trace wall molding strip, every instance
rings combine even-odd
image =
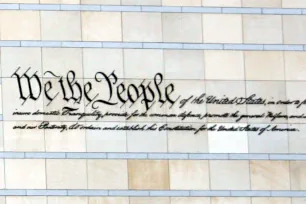
[[[152,153],[148,152],[140,153],[124,153],[102,152],[38,152],[16,152],[2,151],[0,154],[0,159],[114,159],[143,160],[141,159],[148,160],[269,160],[302,161],[306,161],[306,154],[292,154],[294,153],[282,154],[248,153]]]
[[[32,47],[67,48],[111,48],[134,49],[171,49],[194,50],[242,50],[275,51],[306,51],[306,45],[302,44],[301,45],[291,44],[243,44],[221,43],[217,44],[205,43],[167,43],[151,42],[153,43],[145,42],[101,42],[71,41],[12,41],[0,40],[0,47]]]
[[[133,6],[125,5],[127,6],[111,5],[97,5],[89,4],[91,5],[79,4],[9,4],[3,3],[5,4],[0,4],[0,10],[26,10],[49,11],[87,11],[122,12],[147,12],[172,13],[170,12],[179,13],[200,13],[207,14],[211,13],[218,14],[250,14],[273,15],[306,15],[306,9],[296,8],[258,8],[236,7],[202,7],[194,6],[196,7],[184,6]]]

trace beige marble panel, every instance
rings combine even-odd
[[[41,57],[41,48],[10,47],[1,47],[1,61],[2,77],[11,77],[13,73],[17,70],[18,67],[20,67],[19,71],[17,73],[21,76],[27,69],[31,67],[31,70],[27,73],[31,76],[36,70],[37,72],[37,76],[41,77],[42,76]]]
[[[282,6],[282,0],[242,0],[242,6],[245,7],[261,7],[266,8],[270,7],[275,8],[281,8]]]
[[[212,197],[211,200],[211,204],[229,204],[233,203],[238,204],[251,204],[251,200],[250,198],[238,197]]]
[[[306,126],[303,124],[290,124],[289,123],[288,128],[295,128],[299,130],[300,131],[290,132],[288,133],[289,145],[289,153],[306,153],[305,143],[306,141]]]
[[[45,189],[46,187],[46,177],[45,160],[43,159],[6,159],[5,162],[5,176],[6,188],[9,189]]]
[[[39,0],[41,4],[80,4],[80,0]],[[24,0],[23,1],[24,3]]]
[[[120,5],[120,0],[81,0],[81,4],[96,4],[100,5],[98,4],[105,5]]]
[[[4,161],[2,158],[0,161],[0,189],[2,189],[7,188],[7,184],[5,182],[5,172]],[[2,204],[1,202],[1,198],[0,201],[1,204]]]
[[[228,79],[233,80],[244,80],[244,61],[243,52],[241,51],[226,51],[211,50],[207,51],[204,51],[205,69],[205,75],[206,79],[213,80],[215,79],[220,80],[224,80]]]
[[[283,52],[277,51],[245,51],[244,54],[245,61],[246,79],[249,80],[284,80],[285,78],[284,57]]]
[[[306,2],[303,0],[282,0],[282,7],[285,8],[306,8]]]
[[[41,19],[41,32],[42,40],[48,40],[69,41],[80,41],[81,39],[81,29],[80,12],[78,11],[40,11]]]
[[[165,190],[169,189],[170,186],[169,181],[169,166],[168,161],[164,160],[128,160],[128,165],[129,185],[129,189],[146,190],[146,189],[157,190]]]
[[[84,48],[83,51],[83,63],[84,77],[86,78],[90,78],[94,79],[97,72],[103,72],[108,75],[112,73],[114,70],[114,72],[118,77],[122,78],[124,77],[123,64],[123,50],[121,49],[104,49],[88,48]]]
[[[82,40],[87,41],[121,41],[122,39],[121,17],[121,13],[117,12],[82,12],[81,16],[82,20]]]
[[[121,0],[121,4],[124,5],[149,5],[160,6],[162,4],[162,0]]]
[[[25,196],[21,197],[13,196],[7,196],[6,199],[6,204],[47,204],[47,199],[46,197],[38,196]],[[56,204],[54,203],[48,203],[51,204]]]
[[[87,161],[88,167],[88,188],[91,189],[128,189],[128,182],[127,161],[125,160],[89,160]]]
[[[306,24],[306,18],[305,16],[293,15],[284,15],[283,18],[283,26],[284,40],[284,44],[305,44],[306,42],[305,36],[306,34],[306,29],[304,25]]]
[[[183,42],[196,43],[200,43],[203,41],[202,38],[202,24],[201,20],[202,16],[201,14],[185,13],[162,13],[163,33],[163,41],[166,42]]]
[[[290,161],[290,170],[291,186],[291,190],[305,190],[306,188],[306,162],[304,161]]]
[[[131,197],[130,200],[130,204],[145,204],[143,203],[148,204],[170,204],[170,198],[166,197]]]
[[[289,161],[267,161],[253,160],[255,161],[250,161],[251,179],[251,186],[252,190],[290,190],[289,166]]]
[[[292,101],[297,100],[299,101],[299,104],[303,102],[304,101],[306,96],[305,92],[303,88],[304,87],[306,86],[306,83],[301,81],[300,82],[296,81],[287,81],[286,86],[286,92],[288,100]],[[288,115],[296,116],[300,116],[305,113],[306,109],[306,105],[302,105],[298,108],[296,108],[300,105],[296,105],[292,104],[292,105],[287,105]],[[306,122],[306,119],[304,118],[289,118],[288,121],[290,123],[297,123],[297,124]]]
[[[191,204],[189,203],[196,204],[211,204],[210,201],[211,199],[208,197],[173,197],[169,198],[171,199],[171,204]]]
[[[12,121],[13,122],[4,122],[4,137],[5,151],[24,151],[22,152],[31,151],[36,151],[41,152],[45,151],[45,144],[44,131],[39,129],[28,129],[24,130],[18,129],[13,129],[14,126],[24,126],[26,123],[28,127],[33,126],[37,126],[41,123],[40,122],[26,121],[19,121],[21,122],[15,121],[16,122]]]
[[[306,66],[304,62],[306,55],[306,53],[304,52],[296,52],[291,51],[289,52],[284,52],[285,60],[286,78],[286,80],[292,80],[296,81],[301,80],[305,80],[306,78]]]
[[[48,204],[88,204],[88,198],[86,197],[63,197],[65,196],[59,197],[55,196],[52,196],[48,197],[48,201],[47,199]]]
[[[79,48],[42,48],[42,62],[43,74],[47,71],[51,71],[58,76],[63,76],[63,78],[67,78],[67,73],[71,70],[75,72],[75,77],[78,78],[83,78],[82,56],[82,50]],[[54,77],[51,75],[46,73],[45,77]]]
[[[235,161],[211,160],[209,164],[210,168],[210,174],[211,190],[250,190],[250,184],[249,165],[249,161]]]
[[[143,79],[153,79],[156,73],[164,73],[163,58],[163,50],[149,49],[125,49],[124,52],[124,62],[125,78],[138,79],[138,78]]]
[[[241,7],[241,0],[202,0],[202,6],[206,6],[219,7]]]
[[[123,12],[122,15],[122,23],[123,37],[123,41],[142,42],[161,42],[162,40],[162,23],[161,14],[159,13],[149,13],[129,12]]]
[[[168,79],[204,79],[204,58],[203,51],[199,50],[164,50],[165,74],[165,78]]]
[[[222,14],[224,15],[216,14],[203,14],[203,39],[204,43],[242,43],[242,16],[237,14]]]
[[[165,6],[201,6],[201,0],[174,0],[176,1],[172,0],[162,0],[162,5]]]
[[[89,197],[89,203],[87,204],[130,204],[129,199],[131,198],[127,197]]]
[[[292,204],[305,204],[306,202],[306,198],[292,198]]]
[[[46,160],[47,176],[47,188],[50,189],[87,189],[87,179],[86,160],[80,159],[48,159],[50,160]]]
[[[291,198],[267,198],[263,197],[261,198],[253,197],[252,200],[252,204],[291,204]]]
[[[282,26],[281,15],[243,15],[243,27],[244,39],[244,43],[273,44],[281,44],[283,43],[282,34]]]
[[[209,172],[208,161],[190,160],[189,161],[185,160],[170,160],[169,163],[170,185],[170,189],[173,190],[209,190]]]
[[[0,12],[0,32],[1,40],[40,40],[40,22],[39,11],[12,11],[6,10]],[[15,22],[13,23],[7,23],[9,22]]]

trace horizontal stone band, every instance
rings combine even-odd
[[[54,11],[96,11],[119,12],[162,12],[189,13],[199,13],[232,14],[250,14],[287,15],[306,15],[306,9],[292,8],[250,8],[232,7],[228,8],[224,7],[192,7],[170,6],[126,6],[104,5],[91,5],[51,4],[0,4],[0,10],[38,10],[47,11],[45,10]]]
[[[206,197],[306,197],[306,191],[239,191],[235,190],[217,191],[199,191],[195,190],[187,191],[174,191],[176,190],[168,191],[159,190],[157,191],[129,190],[38,190],[22,189],[20,190],[0,190],[0,196],[115,196],[146,197]]]
[[[0,43],[0,47],[34,47],[65,48],[115,48],[138,49],[171,49],[194,50],[239,50],[276,51],[306,51],[306,45],[298,45],[290,44],[292,45],[284,44],[239,44],[226,44],[218,43],[220,44],[200,43],[160,43],[128,42],[96,42],[74,41],[5,41],[1,40]]]
[[[80,152],[76,153],[68,152],[0,152],[0,159],[129,159],[162,160],[293,160],[306,160],[306,154],[276,154],[252,153],[248,154],[230,153],[175,153],[108,153],[98,153]]]

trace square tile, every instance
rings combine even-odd
[[[292,132],[288,132],[289,148],[289,153],[306,153],[305,145],[304,145],[306,141],[306,128],[304,124],[288,124],[288,128],[295,128],[299,130],[300,131]]]
[[[199,132],[196,134],[194,134],[194,131],[169,131],[167,132],[168,138],[168,152],[185,153],[208,153],[208,140],[207,131],[203,131]],[[198,124],[192,123],[194,124],[182,123],[172,123],[168,125],[170,125],[174,127],[177,126],[184,126],[189,125],[194,127],[198,129],[204,124],[200,123]]]
[[[211,204],[227,204],[231,203],[240,204],[251,204],[251,200],[250,198],[238,197],[212,197],[211,200],[212,201]]]
[[[129,185],[129,189],[144,190],[165,190],[169,189],[170,186],[169,181],[169,165],[167,160],[128,160],[128,165]]]
[[[306,66],[304,62],[305,56],[306,58],[306,53],[304,52],[284,52],[285,60],[285,66],[286,76],[286,80],[292,80],[296,81],[301,80],[306,80]]]
[[[162,5],[167,6],[201,6],[201,2],[202,4],[201,0],[175,0],[177,1],[169,0],[162,0]]]
[[[89,160],[87,161],[88,165],[88,188],[91,189],[128,189],[128,182],[127,161],[125,160]]]
[[[242,16],[237,14],[222,14],[224,15],[216,14],[203,14],[203,37],[204,43],[242,43]],[[226,35],[223,34],[226,33]]]
[[[244,54],[245,61],[246,79],[249,80],[283,80],[285,79],[284,58],[283,52],[277,51],[245,51]]]
[[[130,197],[130,204],[145,204],[143,203],[148,204],[170,204],[170,198],[168,197]]]
[[[37,70],[37,76],[41,77],[42,76],[41,57],[41,48],[34,48],[12,47],[1,47],[1,59],[2,77],[11,77],[14,72],[20,67],[19,71],[17,73],[21,76],[27,69],[31,67],[31,70],[29,70],[28,75],[30,76],[36,72]]]
[[[273,44],[281,44],[283,43],[282,34],[282,26],[281,15],[243,15],[243,27],[244,39],[244,43]]]
[[[129,204],[129,197],[89,197],[89,203],[87,204]]]
[[[26,121],[13,121],[11,122],[4,122],[4,137],[5,151],[12,151],[10,152],[17,151],[27,152],[36,151],[41,152],[45,151],[45,145],[44,130],[40,129],[12,129],[16,126],[22,126],[27,125],[27,128],[38,126],[40,125],[40,122]]]
[[[87,173],[86,160],[82,159],[67,159],[63,160],[59,159],[48,159],[50,160],[46,160],[47,176],[47,188],[50,189],[87,189]]]
[[[13,196],[7,196],[6,199],[6,204],[47,204],[47,198],[42,196],[19,196],[21,197]]]
[[[204,58],[203,51],[199,50],[164,50],[165,72],[165,78],[168,79],[204,79]]]
[[[41,15],[42,35],[42,40],[48,40],[69,41],[80,41],[81,39],[81,31],[80,12],[78,11],[40,11]]]
[[[259,135],[258,136],[259,132],[248,132],[249,146],[249,153],[288,153],[289,149],[288,144],[288,132],[277,132],[279,131],[269,132],[266,131]],[[276,124],[278,128],[285,129],[287,128],[287,124]],[[256,124],[256,127],[262,128],[266,128],[269,124]],[[276,125],[272,125],[268,128],[271,128]]]
[[[242,6],[245,7],[262,7],[266,8],[270,7],[275,8],[281,8],[282,6],[282,0],[242,0]]]
[[[0,32],[1,40],[40,40],[40,20],[39,11],[16,11],[4,10],[6,11],[1,11],[1,22],[0,26],[1,34]],[[13,23],[6,23],[8,22],[15,22]]]
[[[209,153],[248,153],[248,139],[247,132],[243,131],[234,132],[234,131],[209,131],[208,133]],[[224,128],[227,129],[232,127],[237,128],[246,126],[247,125],[242,123],[238,124],[227,123],[225,124],[208,124],[208,127],[216,126],[215,128],[216,130],[220,130],[220,128]]]
[[[69,71],[74,71],[75,73],[75,77],[78,78],[83,78],[82,57],[82,50],[79,48],[42,48],[42,62],[43,70],[44,74],[47,71],[51,71],[58,76],[63,76],[61,77],[66,78]],[[50,74],[46,74],[43,76],[48,77],[54,77]]]
[[[127,140],[126,131],[103,130],[103,134],[102,135],[100,131],[92,130],[86,130],[86,146],[87,146],[86,150],[89,152],[126,152],[127,150]],[[86,122],[87,125],[89,125],[101,127],[113,127],[117,125],[119,126],[125,124],[123,123],[110,123],[90,122]]]
[[[285,8],[306,8],[306,2],[303,0],[282,0],[282,7]]]
[[[262,203],[267,204],[290,204],[291,202],[291,198],[271,198],[263,197],[261,198],[257,197],[253,197],[252,200],[252,204],[264,204]]]
[[[210,198],[208,197],[172,197],[170,198],[171,200],[171,204],[191,204],[189,203],[196,204],[210,204]]]
[[[206,84],[206,88],[207,100],[212,101],[207,103],[206,107],[207,109],[207,113],[211,114],[215,114],[222,115],[228,113],[229,116],[234,113],[238,111],[239,111],[239,115],[245,115],[246,113],[246,105],[228,105],[224,104],[222,105],[213,103],[213,98],[216,97],[217,99],[221,99],[225,97],[229,98],[229,100],[236,98],[234,97],[241,98],[239,97],[245,98],[245,82],[243,81],[207,81]],[[232,122],[245,123],[247,119],[242,119],[238,121],[236,121],[240,118],[224,117],[213,117],[206,119],[210,122]]]
[[[138,78],[143,79],[153,79],[157,73],[164,73],[163,60],[163,50],[145,49],[125,49],[124,52],[124,60],[125,78],[129,78],[134,79]]]
[[[290,190],[289,166],[289,161],[266,161],[254,160],[250,162],[251,182],[251,186],[252,190]]]
[[[121,13],[117,12],[82,12],[82,40],[85,41],[120,41],[122,40],[121,29]]]
[[[5,162],[5,174],[6,188],[9,189],[45,189],[46,187],[46,177],[45,160],[43,159],[6,159]]]
[[[219,7],[241,7],[241,0],[202,0],[202,6],[206,6]]]
[[[163,0],[120,0],[122,1],[121,4],[124,5],[149,5],[160,6],[162,1]]]
[[[291,190],[296,190],[301,191],[306,189],[305,180],[306,182],[306,177],[305,173],[306,169],[306,162],[304,161],[290,161],[290,172],[291,186]]]
[[[227,80],[225,79],[238,80],[244,80],[244,59],[243,52],[241,51],[224,51],[211,50],[207,51],[204,51],[205,67],[205,75],[206,79],[210,79],[211,80],[216,79],[221,80],[219,79]]]
[[[142,131],[128,131],[127,134],[127,144],[128,152],[167,152],[167,132],[165,131],[146,131],[145,133]],[[142,126],[146,125],[146,128],[153,125],[153,123],[143,123],[139,124],[139,127],[144,127]],[[127,123],[127,125],[137,125],[137,123]],[[157,124],[157,126],[161,126],[161,124]]]
[[[162,29],[161,14],[159,13],[150,13],[128,12],[124,12],[123,11],[122,16],[123,41],[140,42],[161,42],[162,40]]]
[[[163,13],[162,15],[163,29],[163,41],[166,42],[181,42],[196,43],[200,43],[203,41],[202,38],[202,22],[201,18],[202,18],[201,14],[176,13]]]
[[[301,82],[287,81],[286,86],[286,88],[287,100],[294,101],[298,102],[298,104],[294,104],[288,105],[287,106],[288,115],[293,116],[295,116],[288,119],[288,123],[305,123],[306,121],[306,119],[304,118],[295,118],[304,114],[306,110],[306,109],[305,105],[300,105],[304,102],[306,95],[302,88],[300,87],[304,87],[306,84],[305,82]]]
[[[283,24],[284,40],[284,44],[306,44],[306,40],[304,37],[306,34],[306,28],[302,25],[305,25],[306,21],[306,17],[305,16],[293,15],[284,15],[283,18]]]
[[[249,162],[247,161],[229,161],[215,160],[211,160],[209,161],[210,169],[210,174],[211,190],[249,190],[250,188]]]
[[[170,160],[169,162],[170,184],[170,189],[173,190],[209,190],[209,170],[208,161],[192,160]]]
[[[88,204],[88,198],[86,197],[63,197],[49,196],[48,199],[48,204]]]
[[[268,112],[278,113],[287,114],[287,109],[285,105],[280,105],[276,103],[280,100],[286,100],[286,90],[285,86],[286,86],[284,81],[246,81],[246,96],[256,100],[261,98],[262,104],[258,104],[256,105],[252,104],[248,104],[247,107],[248,115],[256,115],[258,116],[264,113],[265,117],[253,118],[247,118],[250,123],[256,122],[257,123],[285,123],[288,121],[283,118],[278,118],[272,121],[271,117],[266,117],[268,115]],[[269,87],[269,89],[266,88]],[[275,104],[272,103],[275,102]]]
[[[123,67],[123,50],[121,49],[104,49],[88,48],[84,48],[83,51],[83,61],[84,77],[94,79],[97,72],[103,72],[107,75],[110,75],[114,70],[114,73],[118,76],[116,77],[122,78],[124,77],[123,72],[124,74]],[[103,65],[103,70],[100,69],[102,68],[98,65]]]

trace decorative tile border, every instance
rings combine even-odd
[[[69,152],[7,152],[3,151],[5,152],[0,152],[0,159],[135,159],[139,160],[143,159],[148,160],[284,160],[289,161],[287,160],[299,161],[297,160],[306,161],[306,154],[275,154],[253,153],[109,153],[99,152],[95,153],[87,152],[75,152],[77,153]]]
[[[246,191],[228,190],[213,191],[187,190],[147,190],[149,191],[143,190],[34,190],[30,189],[10,190],[4,189],[6,190],[0,190],[0,196],[102,196],[135,197],[306,197],[306,191],[252,191],[244,190]]]
[[[130,6],[108,5],[91,5],[69,4],[0,4],[0,10],[27,10],[50,11],[96,11],[119,12],[158,12],[162,13],[165,12],[169,13],[173,12],[178,13],[203,13],[226,14],[247,14],[280,15],[306,15],[306,9],[292,8],[254,8],[232,7],[192,7],[170,6]]]
[[[150,43],[146,42],[101,42],[71,41],[6,41],[0,40],[0,47],[37,47],[70,48],[111,48],[134,49],[171,49],[194,50],[243,50],[266,51],[306,51],[306,45],[284,44],[239,44],[221,43],[217,44],[203,43],[160,43],[154,42]]]

